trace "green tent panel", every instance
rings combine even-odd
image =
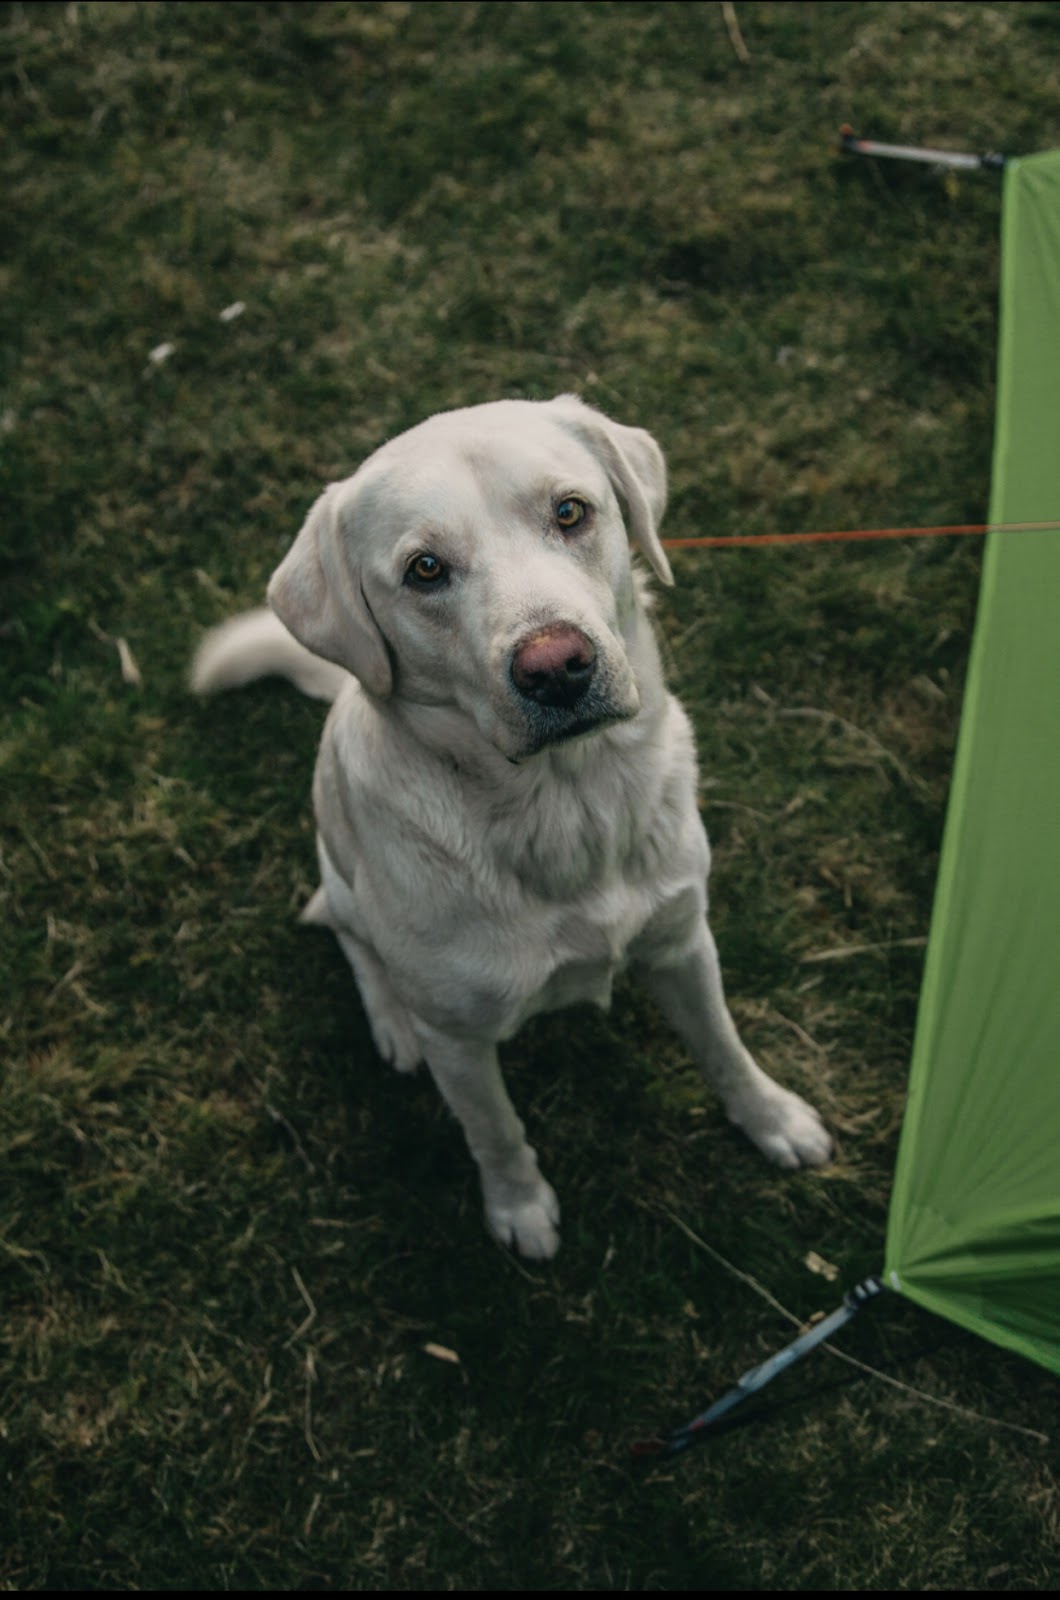
[[[979,605],[944,839],[887,1236],[886,1275],[891,1284],[932,1311],[1060,1372],[1060,531],[994,531],[986,541]],[[1009,162],[1004,175],[999,369],[991,523],[1044,522],[1060,518],[1060,150]]]

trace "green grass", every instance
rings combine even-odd
[[[183,685],[197,631],[259,597],[314,494],[394,432],[445,406],[571,390],[660,438],[672,468],[671,535],[983,520],[990,486],[999,181],[838,158],[840,123],[877,137],[1024,153],[1060,140],[1055,5],[737,4],[751,62],[736,59],[717,4],[619,4],[100,4],[5,6],[0,44],[5,208],[0,484],[2,1090],[0,1094],[0,1581],[13,1588],[1051,1588],[1060,1562],[1055,1446],[935,1406],[821,1357],[770,1391],[768,1415],[661,1469],[633,1470],[628,1441],[689,1415],[789,1335],[783,1318],[687,1238],[676,1217],[805,1318],[879,1263],[930,907],[979,569],[974,540],[681,555],[659,612],[671,676],[696,721],[715,866],[712,903],[734,1011],[761,1060],[820,1104],[841,1143],[835,1166],[793,1178],[768,1170],[698,1093],[689,1063],[635,989],[621,987],[613,1012],[540,1018],[506,1049],[508,1082],[564,1204],[564,1246],[554,1265],[531,1268],[489,1244],[463,1140],[427,1081],[397,1079],[376,1060],[340,952],[294,919],[315,878],[308,786],[321,709],[272,684],[203,705]],[[849,1329],[843,1347],[930,1395],[1057,1436],[1056,1388],[1030,1365],[890,1300]],[[122,682],[116,638],[133,650],[143,685]],[[845,944],[883,947],[841,962],[807,958]],[[805,1268],[811,1249],[840,1269],[834,1286]]]

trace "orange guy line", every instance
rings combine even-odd
[[[687,538],[666,538],[661,541],[665,547],[674,549],[764,546],[960,535],[983,535],[989,532],[1039,531],[1060,529],[1060,520],[1038,522],[1020,522],[993,524],[822,531],[779,534],[712,536]]]

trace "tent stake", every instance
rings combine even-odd
[[[868,1277],[848,1292],[839,1308],[768,1359],[746,1372],[728,1392],[688,1423],[661,1437],[635,1441],[630,1449],[635,1457],[668,1457],[678,1454],[705,1436],[717,1421],[751,1395],[761,1390],[778,1375],[828,1339],[855,1316],[862,1306],[882,1292],[886,1286],[877,1277]]]
[[[951,169],[979,169],[1002,170],[1006,160],[1005,155],[995,152],[988,152],[980,154],[955,152],[919,147],[890,144],[857,138],[848,124],[840,129],[840,149],[847,153],[905,159]]]

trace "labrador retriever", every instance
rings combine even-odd
[[[528,1257],[549,1258],[558,1248],[559,1207],[502,1082],[496,1049],[533,1013],[585,1000],[607,1007],[615,975],[628,966],[641,977],[735,1122],[766,1156],[784,1168],[826,1162],[832,1145],[816,1110],[762,1072],[740,1040],[724,999],[718,959],[706,918],[709,846],[696,804],[697,771],[690,721],[665,686],[648,607],[647,579],[631,565],[630,539],[664,585],[674,581],[657,532],[667,493],[664,458],[648,432],[616,423],[570,394],[545,402],[507,400],[438,414],[383,445],[350,478],[326,488],[268,586],[268,609],[238,616],[206,636],[194,660],[191,685],[204,694],[277,672],[333,704],[322,735],[313,788],[321,884],[302,916],[332,928],[354,973],[379,1053],[403,1072],[425,1061],[479,1165],[489,1230]]]

